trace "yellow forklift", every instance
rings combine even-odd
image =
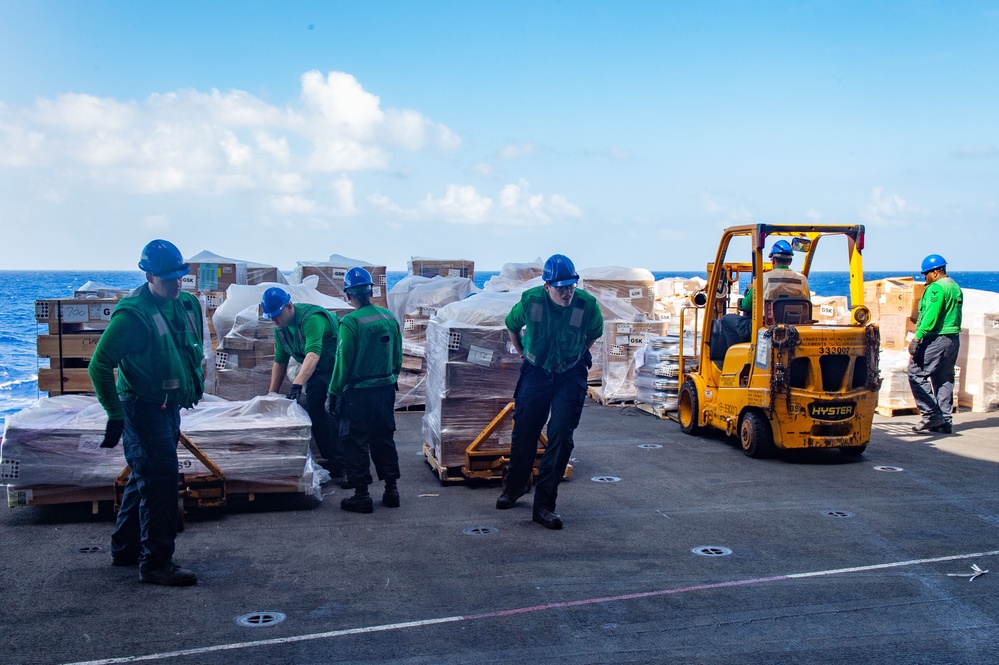
[[[861,456],[869,441],[880,386],[879,363],[880,334],[864,304],[862,254],[865,230],[863,225],[781,225],[755,224],[725,229],[713,263],[708,265],[708,285],[695,298],[695,305],[703,309],[704,333],[698,342],[697,366],[689,371],[680,365],[685,379],[678,392],[678,419],[683,432],[694,435],[702,428],[713,428],[739,438],[744,454],[756,458],[772,456],[781,449],[837,448],[847,456]],[[818,322],[813,318],[812,301],[797,296],[765,300],[764,275],[775,267],[765,259],[766,249],[781,240],[804,259],[794,269],[807,277],[820,244],[825,248],[844,245],[850,276],[848,312],[838,320]],[[738,311],[740,277],[752,287],[751,309],[742,315]],[[822,255],[823,263],[832,255],[826,250]],[[730,255],[748,260],[731,262]]]

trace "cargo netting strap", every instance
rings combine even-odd
[[[878,324],[871,324],[865,327],[865,356],[867,364],[867,375],[865,385],[866,388],[874,392],[879,392],[882,381],[879,368],[880,356],[880,333]]]
[[[801,344],[799,333],[795,327],[787,324],[779,324],[765,331],[764,337],[771,339],[771,360],[770,391],[768,407],[769,417],[773,419],[775,394],[784,392],[788,413],[791,408],[791,394],[789,376],[789,367],[794,356],[795,348]]]

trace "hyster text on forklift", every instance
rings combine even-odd
[[[863,225],[780,225],[756,224],[729,228],[724,232],[714,262],[708,266],[708,285],[694,300],[704,311],[704,333],[698,343],[698,362],[680,387],[678,418],[683,431],[692,435],[702,428],[715,428],[739,439],[744,452],[751,457],[767,457],[783,449],[836,448],[848,456],[861,456],[868,444],[880,386],[879,363],[880,334],[864,304],[862,253],[865,235]],[[821,243],[823,263],[838,246],[850,266],[849,319],[821,325],[813,319],[811,300],[795,293],[797,274],[783,269],[791,259],[806,278]],[[740,277],[747,278],[752,290],[748,310],[739,314]],[[782,281],[795,288],[779,288]]]

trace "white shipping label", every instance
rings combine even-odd
[[[623,297],[625,298],[621,298],[621,301],[625,303],[630,305],[632,302],[632,298],[630,297]]]
[[[452,269],[448,269],[448,277],[462,277],[462,273],[461,269],[456,269],[450,268]]]
[[[629,298],[644,298],[644,292],[643,288],[639,287],[637,288],[633,288],[629,289]]]
[[[347,268],[332,268],[331,273],[333,279],[342,281],[345,277],[348,270]]]
[[[112,303],[105,303],[103,304],[91,304],[89,307],[89,318],[92,320],[98,320],[109,321],[113,310],[116,304]]]
[[[671,313],[667,312],[661,312],[659,313],[658,314],[658,320],[667,322],[671,321]]]
[[[70,304],[62,303],[60,313],[62,322],[84,322],[88,321],[89,309],[86,304]]]
[[[488,366],[491,364],[493,356],[493,350],[480,347],[474,345],[470,345],[468,357],[468,362],[483,366]]]
[[[85,434],[80,436],[78,447],[78,452],[91,453],[103,453],[105,449],[101,449],[100,445],[103,440],[103,434]]]
[[[372,286],[372,296],[375,297],[381,297],[382,293],[382,288],[379,286]]]
[[[622,346],[626,346],[629,342],[629,335],[619,335],[615,337],[615,344]]]
[[[183,290],[190,291],[197,291],[197,274],[189,274],[182,276],[181,286]]]
[[[31,489],[21,490],[15,490],[9,487],[7,495],[8,499],[8,506],[12,508],[17,507],[26,506],[32,503],[33,497],[33,492]]]
[[[835,306],[826,304],[820,306],[820,315],[827,317],[831,317],[835,316]]]
[[[617,323],[617,332],[619,333],[630,334],[632,328],[629,323]]]
[[[758,331],[757,348],[755,359],[756,367],[765,368],[769,366],[771,339],[765,336],[766,330],[762,329]]]
[[[642,333],[637,335],[630,336],[629,341],[629,346],[642,346],[645,342],[645,337]]]

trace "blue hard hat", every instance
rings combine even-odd
[[[353,267],[345,274],[344,281],[344,289],[345,291],[365,286],[373,286],[371,274],[363,268],[359,267]]]
[[[947,262],[943,257],[937,254],[932,254],[923,259],[921,266],[921,273],[924,274],[933,270],[946,266]]]
[[[770,256],[771,258],[776,255],[787,256],[793,256],[793,250],[790,244],[786,241],[782,240],[778,240],[771,249]]]
[[[149,242],[143,249],[138,266],[140,270],[163,279],[176,279],[188,274],[190,270],[189,264],[184,262],[179,249],[169,241],[159,239]]]
[[[560,254],[555,254],[548,258],[544,266],[542,278],[545,283],[551,286],[559,287],[574,284],[579,281],[579,276],[576,272],[572,261],[564,255]]]
[[[263,293],[261,305],[263,316],[269,319],[277,317],[285,306],[291,302],[291,297],[287,292],[278,287],[270,287]]]

